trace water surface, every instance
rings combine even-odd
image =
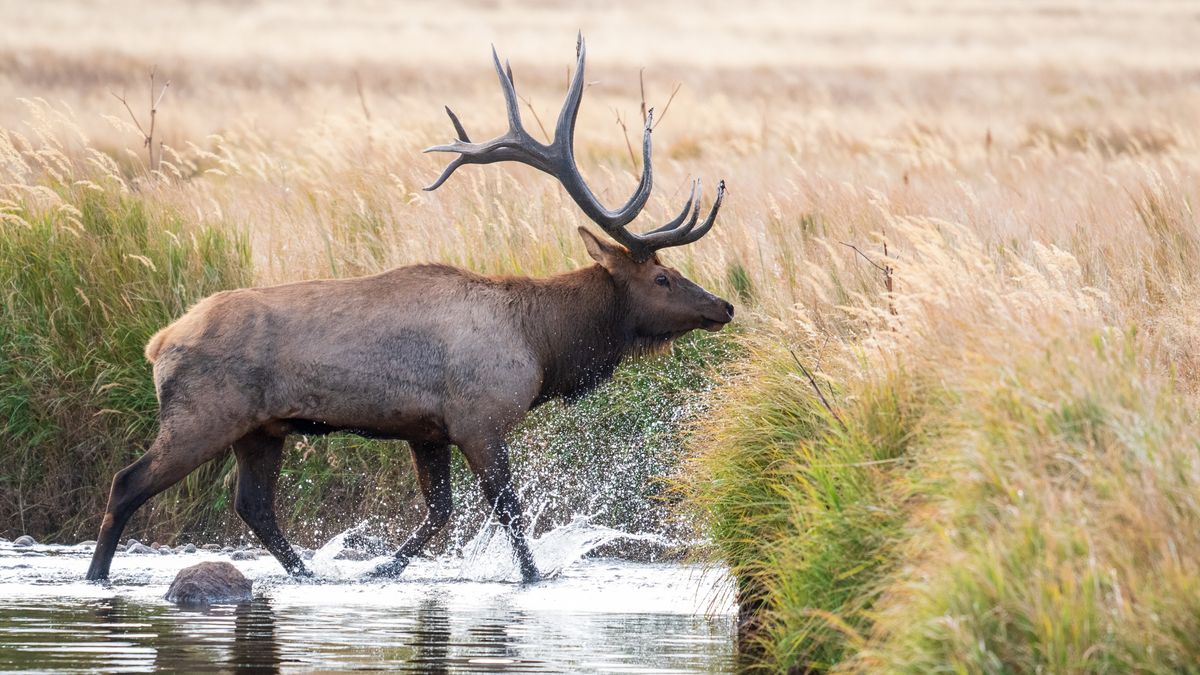
[[[304,584],[287,578],[272,557],[232,563],[255,581],[255,601],[189,612],[161,600],[177,570],[204,560],[229,560],[224,554],[117,555],[110,585],[81,581],[90,559],[90,547],[39,546],[23,549],[0,543],[0,670],[121,672],[222,670],[236,672],[381,670],[419,672],[726,672],[732,668],[733,607],[723,600],[726,577],[718,571],[672,563],[639,563],[608,559],[580,559],[580,553],[605,537],[594,528],[565,528],[533,542],[538,564],[555,576],[533,585],[518,585],[510,555],[494,539],[478,542],[465,556],[415,561],[400,581],[363,581],[359,575],[375,562],[334,560],[341,543],[335,537],[310,563],[322,581]]]

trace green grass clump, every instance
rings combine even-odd
[[[542,527],[562,522],[578,512],[596,516],[598,522],[627,531],[668,533],[691,539],[693,532],[686,524],[674,522],[664,502],[673,498],[664,479],[676,472],[685,453],[682,430],[706,411],[699,394],[712,386],[715,374],[735,357],[738,343],[726,335],[694,332],[678,340],[667,354],[631,359],[619,368],[612,379],[575,402],[551,402],[534,410],[510,438],[517,484],[528,485],[529,500],[544,503],[549,518],[543,518]]]
[[[715,389],[713,416],[695,431],[697,458],[685,483],[691,505],[705,515],[710,537],[737,579],[749,665],[768,671],[937,672],[1187,672],[1200,662],[1195,636],[1200,628],[1200,433],[1188,401],[1169,380],[1146,369],[1146,343],[1135,335],[1106,332],[1069,339],[1031,340],[1008,353],[974,351],[966,361],[920,347],[857,375],[835,378],[823,404],[786,349],[770,345],[753,348],[741,373]],[[1007,335],[1012,342],[1035,337]]]
[[[719,392],[712,416],[696,429],[698,455],[685,486],[691,505],[708,515],[709,534],[738,581],[738,598],[742,611],[742,646],[765,666],[825,670],[853,653],[863,641],[882,579],[894,568],[894,548],[904,524],[904,491],[892,487],[912,470],[906,458],[931,404],[924,391],[901,373],[864,387],[837,409],[825,405],[789,351],[776,344],[757,347],[745,371]],[[849,391],[823,391],[826,400],[840,401]]]
[[[192,301],[217,290],[245,284],[249,279],[249,252],[243,239],[220,227],[186,227],[169,211],[150,212],[140,197],[75,187],[57,189],[63,203],[51,210],[20,203],[0,223],[0,421],[1,465],[8,468],[0,477],[0,519],[5,533],[30,532],[54,538],[90,532],[97,524],[113,473],[142,453],[154,436],[157,405],[149,367],[142,355],[144,343],[155,331],[181,314]],[[185,504],[200,501],[194,492],[206,483],[197,477],[180,488],[188,497],[157,499],[160,515],[186,517]]]

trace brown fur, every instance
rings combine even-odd
[[[275,522],[273,499],[285,435],[292,432],[319,433],[340,430],[411,441],[419,480],[430,504],[430,517],[402,548],[390,572],[395,574],[444,522],[449,510],[448,444],[457,444],[481,481],[502,522],[510,527],[525,576],[537,575],[521,533],[520,508],[510,490],[504,436],[532,406],[551,398],[576,396],[608,378],[624,355],[661,348],[695,327],[717,330],[732,318],[732,307],[653,259],[638,264],[624,249],[602,242],[581,228],[581,235],[597,265],[543,279],[483,276],[444,265],[414,265],[363,278],[314,281],[222,292],[202,300],[177,321],[157,333],[146,346],[160,402],[160,434],[147,455],[116,475],[89,578],[105,578],[123,524],[138,506],[232,444],[239,461],[237,510],[290,573],[305,572]]]

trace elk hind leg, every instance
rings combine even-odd
[[[450,446],[445,443],[425,443],[411,442],[410,448],[419,483],[427,505],[427,515],[421,524],[414,530],[396,553],[393,560],[382,564],[372,571],[373,576],[398,576],[407,566],[410,560],[424,548],[431,538],[447,524],[452,510],[452,494],[450,478]]]
[[[93,556],[86,578],[90,580],[108,579],[111,562],[126,524],[135,511],[152,497],[173,485],[204,463],[219,455],[233,439],[223,436],[214,438],[200,433],[182,433],[185,426],[176,424],[160,428],[159,434],[146,454],[117,473],[114,477]]]
[[[238,475],[234,509],[267,549],[281,564],[289,574],[297,576],[311,576],[311,572],[305,567],[299,556],[287,541],[278,524],[275,508],[275,492],[282,461],[284,438],[267,434],[261,430],[254,430],[235,442],[233,446],[238,466]]]

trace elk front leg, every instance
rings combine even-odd
[[[526,537],[525,524],[520,504],[513,489],[510,476],[507,445],[501,440],[476,445],[464,444],[461,448],[471,469],[480,481],[483,492],[501,525],[506,528],[525,583],[536,582],[540,577]]]
[[[431,538],[447,524],[452,510],[452,494],[450,478],[450,445],[443,443],[426,443],[410,442],[410,448],[419,483],[427,505],[427,514],[425,519],[410,535],[396,553],[393,560],[378,566],[371,572],[372,576],[396,577],[408,566],[410,560],[424,548]]]
[[[233,446],[238,466],[238,473],[235,503],[235,510],[267,549],[281,564],[288,573],[294,576],[313,576],[287,541],[278,524],[274,504],[276,487],[282,461],[284,439],[258,430],[250,433],[235,442]]]

